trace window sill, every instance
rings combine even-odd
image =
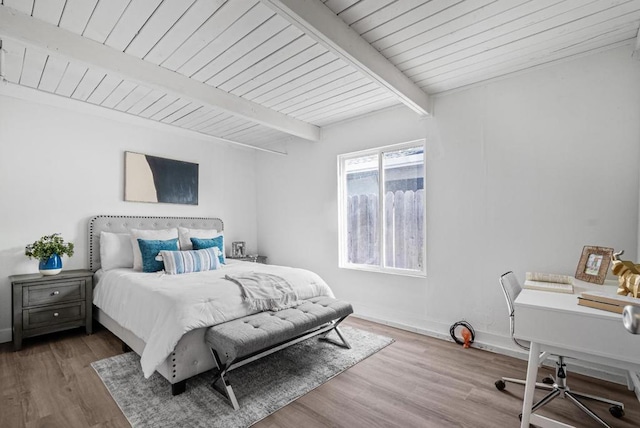
[[[401,276],[424,278],[427,276],[425,271],[419,271],[403,269],[391,268],[382,268],[378,266],[374,266],[351,264],[340,264],[338,268],[353,270],[386,274]]]

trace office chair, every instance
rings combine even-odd
[[[518,281],[513,272],[509,271],[501,276],[499,280],[504,295],[507,303],[510,325],[510,335],[513,342],[522,349],[529,351],[529,347],[521,343],[514,335],[515,330],[514,303],[516,297],[518,296],[522,289]],[[522,385],[526,384],[526,380],[503,377],[495,383],[496,388],[501,391],[505,389],[507,382]],[[551,376],[543,378],[542,383],[536,383],[536,388],[544,389],[549,391],[553,389],[552,385],[556,382]],[[539,367],[548,357],[548,352],[541,352],[538,363]]]
[[[547,395],[532,406],[532,413],[539,409],[558,397],[563,398],[567,398],[588,415],[605,427],[610,427],[607,423],[598,416],[579,400],[579,398],[586,398],[606,403],[612,406],[608,409],[612,415],[617,418],[624,416],[624,405],[623,403],[592,395],[571,391],[566,382],[567,371],[563,356],[555,356],[557,357],[555,378],[549,376],[544,378],[542,383],[536,383],[536,388],[545,389],[550,391]],[[521,286],[513,272],[510,271],[500,276],[499,281],[507,303],[510,321],[510,334],[513,341],[522,349],[529,350],[529,348],[518,341],[514,336],[515,326],[515,316],[514,301],[522,290]],[[524,380],[503,377],[495,383],[496,388],[501,391],[505,389],[507,382],[525,385]],[[540,355],[538,364],[541,365],[548,356],[548,353],[544,352]]]

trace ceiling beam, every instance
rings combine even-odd
[[[266,5],[311,37],[370,78],[390,91],[406,105],[421,115],[429,114],[430,105],[428,95],[342,20],[320,1],[316,0],[260,0]]]
[[[638,60],[640,60],[640,29],[639,27],[638,33],[636,37],[636,41],[634,51],[632,54],[632,57]]]
[[[50,54],[81,63],[92,69],[99,69],[105,72],[150,88],[157,89],[191,101],[202,103],[265,126],[312,141],[318,141],[320,137],[320,127],[296,119],[242,98],[127,54],[107,46],[21,13],[5,6],[0,6],[0,37],[12,39],[32,47],[43,50]]]

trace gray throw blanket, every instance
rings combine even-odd
[[[251,308],[258,311],[273,310],[281,310],[295,305],[298,301],[298,295],[290,284],[283,278],[276,275],[258,272],[248,272],[241,275],[226,275],[225,278],[238,284],[242,291],[244,301],[248,302]]]

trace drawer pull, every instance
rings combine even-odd
[[[58,317],[60,315],[58,314],[60,313],[57,312],[53,313],[54,318],[55,317]]]
[[[51,296],[59,295],[60,293],[57,289],[55,292],[54,290],[51,294]]]

